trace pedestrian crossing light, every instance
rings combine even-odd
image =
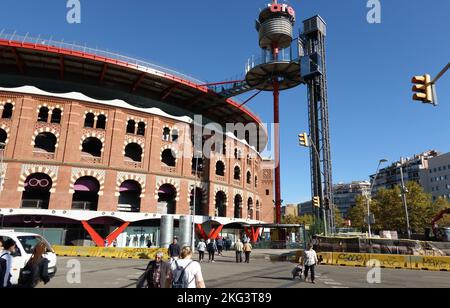
[[[301,133],[303,134],[299,134],[299,142],[301,146],[305,147],[309,147],[310,145],[309,139],[307,134],[305,133]]]
[[[413,90],[415,93],[413,96],[413,100],[417,101],[421,101],[424,103],[433,103],[433,94],[431,81],[431,77],[429,74],[425,74],[427,75],[413,77],[412,81],[413,85],[414,83]]]
[[[320,208],[320,197],[314,197],[313,200],[314,207]]]

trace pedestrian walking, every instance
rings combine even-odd
[[[245,255],[245,261],[246,263],[250,263],[250,255],[252,251],[252,244],[251,246],[250,242],[246,242],[243,246],[243,250]]]
[[[0,254],[0,288],[11,288],[11,282],[10,282],[12,275],[11,276],[13,259],[12,255],[16,250],[16,245],[15,241],[11,239],[8,239],[3,242],[3,250]]]
[[[237,239],[236,243],[235,244],[236,262],[237,263],[242,263],[242,255],[244,246],[240,239]]]
[[[224,241],[222,237],[218,237],[217,241],[216,242],[218,254],[220,256],[222,256],[222,252],[224,247]]]
[[[201,239],[197,246],[197,249],[199,253],[199,262],[203,264],[205,252],[206,250],[206,246],[207,246],[203,239]]]
[[[172,273],[171,268],[169,264],[163,260],[164,252],[157,252],[154,260],[150,261],[143,275],[139,279],[137,284],[137,288],[169,288],[171,284]]]
[[[308,249],[304,252],[303,260],[304,264],[304,268],[305,274],[304,273],[305,280],[305,282],[308,277],[308,272],[311,271],[311,281],[314,285],[315,283],[315,267],[317,263],[318,265],[318,258],[316,253],[312,245],[308,245]]]
[[[47,247],[45,243],[39,242],[34,248],[32,256],[25,266],[19,279],[19,283],[20,287],[25,288],[38,288],[42,287],[47,284],[50,280],[48,269],[49,260],[43,255],[47,252]]]
[[[207,250],[209,255],[209,262],[215,263],[213,262],[215,262],[214,257],[215,259],[215,254],[217,250],[217,246],[216,245],[215,240],[208,240],[207,246]]]
[[[180,256],[182,258],[172,263],[171,267],[172,271],[172,288],[205,288],[204,278],[203,277],[200,264],[197,262],[192,260],[192,251],[190,246],[186,246],[182,248]]]
[[[169,257],[170,257],[172,261],[178,259],[180,255],[181,249],[178,243],[177,238],[174,238],[172,244],[170,244],[168,249],[169,253]]]

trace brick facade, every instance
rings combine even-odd
[[[210,159],[204,161],[203,170],[197,178],[193,172],[190,124],[153,114],[111,106],[59,98],[0,92],[0,101],[15,103],[11,119],[0,119],[0,127],[7,135],[6,147],[3,152],[5,175],[0,201],[0,208],[22,208],[22,195],[27,177],[34,173],[44,173],[52,179],[52,184],[49,210],[71,210],[75,181],[84,176],[94,177],[100,184],[98,211],[117,212],[119,186],[126,180],[138,182],[142,190],[140,212],[157,213],[158,186],[168,184],[175,187],[177,193],[176,214],[190,214],[189,203],[191,190],[195,185],[202,190],[202,205],[205,216],[215,216],[215,197],[220,190],[226,194],[226,213],[229,218],[234,218],[234,201],[237,194],[242,196],[242,218],[256,219],[267,222],[273,222],[273,175],[271,165],[245,144],[231,138],[226,140],[228,155],[213,153]],[[36,137],[43,132],[54,135],[57,141],[54,154],[36,151],[35,146]],[[89,138],[95,138],[101,141],[101,157],[92,157],[83,155],[81,150],[83,142]],[[138,144],[142,150],[141,162],[126,160],[124,155],[125,147],[131,143]],[[168,149],[178,154],[175,167],[165,166],[160,162],[163,151]],[[164,127],[178,130],[178,143],[163,139]],[[38,121],[39,110],[44,107],[50,110],[48,122]],[[225,164],[225,176],[216,176],[215,165],[219,159]],[[51,123],[51,115],[58,108],[61,112],[61,123]],[[94,115],[94,127],[85,127],[85,119],[90,114]],[[106,117],[106,129],[95,127],[99,117]],[[128,120],[136,121],[136,130],[132,133],[127,133]],[[242,177],[237,181],[233,179],[235,165],[240,167]],[[145,136],[136,133],[138,125],[145,125]],[[252,203],[253,217],[249,217],[248,202],[251,197]],[[241,150],[241,158],[236,160],[233,154],[235,149]],[[251,175],[249,185],[247,181],[247,171]]]

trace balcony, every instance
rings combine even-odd
[[[143,167],[143,163],[142,162],[128,161],[125,160],[124,162],[125,166],[133,168],[141,168]]]
[[[86,163],[93,164],[101,164],[102,160],[102,158],[100,157],[96,157],[92,156],[82,155],[81,157],[81,161]]]
[[[49,205],[49,200],[45,200],[29,199],[23,199],[21,202],[21,208],[32,209],[48,209]]]
[[[241,181],[239,180],[234,179],[233,182],[234,185],[239,186],[241,185]]]
[[[36,158],[48,160],[54,160],[56,156],[56,153],[52,153],[39,151],[33,151],[33,157]]]
[[[215,180],[221,182],[226,182],[225,176],[223,176],[215,175]]]
[[[164,166],[161,166],[161,171],[166,173],[170,173],[172,174],[177,172],[176,167],[166,166],[162,165]]]

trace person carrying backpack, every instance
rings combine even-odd
[[[205,285],[202,273],[200,264],[192,259],[192,250],[190,246],[186,246],[182,248],[180,255],[181,259],[175,260],[172,264],[172,288],[205,288]]]
[[[47,247],[44,242],[39,242],[34,248],[32,256],[22,271],[21,276],[19,279],[19,285],[24,288],[33,288],[40,287],[47,284],[50,280],[48,270],[48,266],[49,260],[43,256],[46,253]]]
[[[217,246],[216,245],[215,240],[208,240],[207,246],[207,250],[209,255],[209,262],[210,262],[214,263],[215,261],[214,260],[215,254],[217,250]]]
[[[13,260],[13,257],[10,255],[14,253],[16,249],[16,245],[15,241],[11,239],[7,239],[3,244],[3,250],[0,254],[0,288],[10,288],[11,286],[11,273]]]

